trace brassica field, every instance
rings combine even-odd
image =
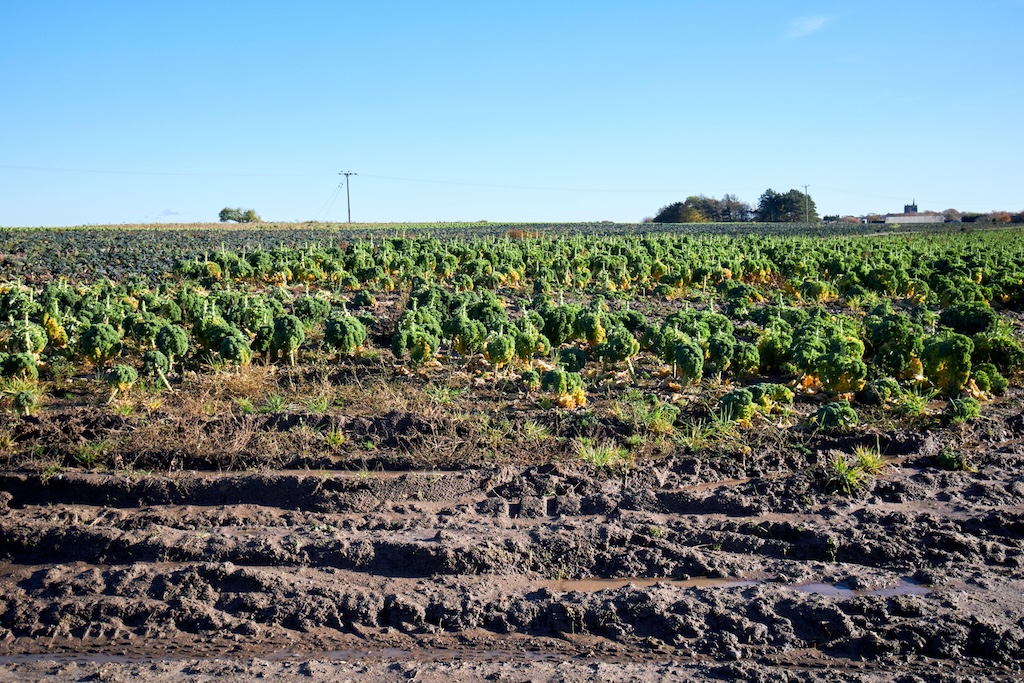
[[[16,638],[73,637],[94,622],[130,624],[99,635],[146,633],[109,602],[113,570],[105,569],[86,613],[62,601],[46,612],[48,578],[77,586],[78,572],[51,563],[115,566],[152,562],[145,581],[202,582],[217,616],[187,627],[173,600],[147,607],[159,638],[261,628],[275,647],[310,629],[397,628],[416,647],[431,630],[564,638],[583,633],[633,649],[658,646],[724,660],[756,655],[783,667],[792,648],[813,649],[826,659],[967,658],[1013,668],[1023,651],[1013,619],[981,609],[989,594],[1018,595],[1024,547],[1020,396],[1024,358],[1024,230],[872,226],[531,224],[376,225],[138,226],[0,230],[0,485],[8,511],[0,526],[0,555],[12,565],[8,603],[33,604],[38,616],[0,609],[0,626]],[[363,610],[351,592],[320,616],[308,613],[313,594],[286,590],[247,566],[348,573],[400,598]],[[536,594],[538,580],[675,579],[653,587]],[[506,577],[513,599],[476,584],[451,587],[439,598],[395,577]],[[235,570],[287,607],[245,606],[228,586]],[[969,576],[986,577],[958,612],[942,603]],[[690,577],[739,577],[745,585],[686,585]],[[870,591],[894,583],[903,587],[884,599]],[[636,606],[640,589],[654,602],[647,613]],[[672,615],[685,607],[694,623],[679,625]],[[756,614],[738,607],[745,599],[763,604]],[[800,591],[823,582],[839,593]]]

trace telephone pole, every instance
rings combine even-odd
[[[809,200],[808,189],[809,185],[803,185],[805,192],[804,191],[805,197],[805,223],[809,225]]]
[[[350,171],[344,171],[339,173],[339,175],[344,175],[346,179],[345,181],[346,191],[348,210],[348,223],[351,224],[351,212],[350,189],[349,177],[358,174]]]

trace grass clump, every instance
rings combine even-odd
[[[854,455],[854,459],[856,463],[866,474],[875,475],[882,471],[886,465],[883,457],[878,446],[872,447],[863,445],[859,445],[855,448]]]
[[[612,442],[595,443],[591,438],[580,438],[577,454],[580,459],[598,469],[617,469],[629,463],[632,459],[628,450]]]
[[[856,460],[844,454],[835,454],[826,464],[827,481],[830,492],[846,495],[851,495],[867,484],[868,474]]]

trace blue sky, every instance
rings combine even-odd
[[[821,214],[898,211],[915,197],[922,209],[1024,210],[1024,40],[1024,0],[964,2],[668,2],[429,2],[78,2],[10,0],[0,10],[0,226],[214,221],[223,206],[254,208],[267,220],[345,220],[345,192],[335,197],[339,171],[352,169],[352,212],[354,221],[510,220],[514,221],[637,220],[691,194],[735,194],[752,205],[767,187],[783,192],[807,184]]]

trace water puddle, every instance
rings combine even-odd
[[[438,470],[387,470],[379,469],[349,470],[345,469],[295,470],[282,470],[249,473],[237,471],[189,470],[172,473],[169,478],[227,479],[236,478],[249,478],[256,476],[283,478],[290,477],[294,478],[317,477],[325,479],[396,479],[406,476],[413,478],[437,479],[449,475],[465,474],[466,472]]]
[[[681,486],[680,490],[692,493],[703,493],[727,487],[732,488],[754,481],[752,477],[745,478],[725,479]]]
[[[821,582],[811,582],[796,584],[776,583],[773,579],[759,578],[745,578],[692,577],[687,579],[625,577],[604,579],[600,578],[566,579],[548,582],[547,587],[560,592],[579,592],[592,593],[607,590],[615,590],[631,586],[637,588],[648,588],[659,584],[682,588],[742,588],[760,585],[776,585],[801,593],[848,599],[863,596],[894,597],[908,595],[927,595],[933,589],[906,579],[902,579],[894,585],[875,589],[856,589],[843,583],[834,584]]]
[[[763,582],[758,580],[747,580],[732,578],[695,577],[687,579],[649,578],[630,577],[603,579],[597,578],[557,580],[550,583],[549,587],[560,592],[596,592],[606,590],[614,590],[630,586],[641,588],[651,587],[657,584],[661,584],[684,588],[727,588],[746,587],[756,585]]]
[[[836,584],[813,582],[791,585],[790,588],[798,592],[831,597],[848,598],[866,596],[895,597],[907,595],[928,595],[932,588],[904,579],[894,586],[872,589],[855,589],[842,583]]]
[[[51,653],[16,654],[0,656],[0,666],[26,665],[41,662],[63,664],[104,664],[127,665],[156,659],[167,660],[182,660],[190,658],[185,655],[176,656],[172,654],[166,654],[154,655],[150,657],[99,653],[76,653],[56,652]]]

